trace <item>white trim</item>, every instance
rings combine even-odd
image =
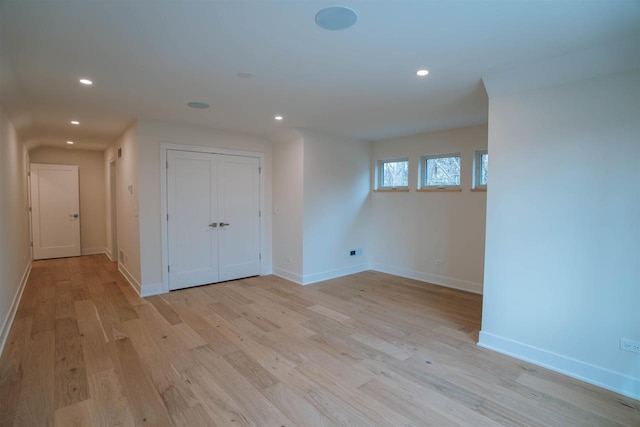
[[[373,263],[371,267],[372,270],[425,282],[442,286],[479,294],[483,294],[483,284],[479,283],[471,282],[444,276],[435,275],[433,274],[406,269],[377,263]]]
[[[401,186],[383,186],[383,175],[382,171],[384,163],[401,162],[407,162],[407,167],[409,171],[410,167],[410,161],[408,157],[401,158],[377,159],[375,165],[375,181],[374,190],[387,189],[409,189],[409,178],[407,181],[407,185]]]
[[[280,277],[298,284],[302,285],[303,277],[302,275],[288,271],[289,270],[282,269],[275,267],[273,267],[273,275]]]
[[[163,289],[163,283],[159,282],[161,283],[158,283],[143,285],[140,294],[141,297],[146,297],[160,294],[165,293]]]
[[[1,329],[0,330],[0,354],[3,352],[11,327],[15,318],[16,313],[25,288],[31,271],[32,263],[30,260],[26,267],[15,295],[13,301],[7,314]]]
[[[99,248],[82,248],[81,251],[81,255],[86,255],[101,254],[106,253],[106,248],[102,247],[102,248],[97,247]]]
[[[259,152],[244,151],[202,146],[188,145],[162,142],[160,147],[161,199],[161,226],[162,279],[162,293],[169,293],[168,254],[168,226],[166,218],[168,212],[167,205],[167,170],[166,166],[168,150],[190,151],[195,152],[252,157],[258,158],[261,171],[259,178],[260,192],[260,210],[262,214],[260,218],[260,251],[263,259],[261,263],[260,272],[261,275],[271,274],[273,268],[269,265],[265,265],[264,259],[267,252],[266,241],[266,213],[265,192],[266,188],[265,183],[265,153]],[[158,284],[152,284],[153,290]]]
[[[305,275],[303,277],[302,284],[307,285],[336,278],[358,273],[370,270],[370,265],[365,263],[366,264],[361,264],[355,265],[333,270]]]
[[[481,160],[483,155],[488,155],[488,149],[481,149],[477,150],[474,150],[473,163],[473,172],[472,189],[480,189],[487,190],[487,184],[480,184],[481,178],[481,166],[482,162]]]
[[[104,252],[107,256],[112,262],[115,261],[110,250],[108,249],[110,248],[105,248],[105,250]]]
[[[480,330],[478,346],[520,359],[580,380],[615,392],[640,401],[640,379],[615,372],[555,353]]]
[[[139,282],[132,276],[130,272],[126,269],[122,263],[118,262],[118,269],[136,292],[139,295],[141,295],[141,286]]]

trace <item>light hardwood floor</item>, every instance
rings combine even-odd
[[[144,299],[139,298],[104,255],[35,262],[0,364],[0,425],[31,426],[169,426],[387,426],[512,425],[535,426],[640,425],[640,402],[475,346],[481,317],[481,296],[370,271],[302,288],[272,275],[189,289]]]

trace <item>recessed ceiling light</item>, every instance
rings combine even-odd
[[[210,105],[206,103],[202,102],[189,102],[187,105],[192,108],[199,109],[206,109],[210,107]]]
[[[315,21],[321,28],[332,31],[338,31],[347,29],[354,25],[358,21],[358,16],[354,10],[343,6],[337,6],[333,7],[329,7],[321,10],[315,15]]]
[[[430,72],[426,69],[421,69],[416,72],[417,77],[418,76],[423,77],[428,75],[429,73]]]
[[[79,125],[80,123],[79,121],[73,120],[69,122],[73,125]]]
[[[75,143],[72,141],[67,141],[66,143],[70,145],[73,145]]]
[[[237,73],[237,77],[245,79],[249,79],[253,77],[254,76],[250,73],[244,72],[239,72],[241,73]]]
[[[81,84],[89,86],[93,84],[94,83],[90,80],[85,78],[81,78],[79,81]]]
[[[277,115],[273,118],[278,121],[282,121],[283,120],[283,116],[281,115]]]

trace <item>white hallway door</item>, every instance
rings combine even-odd
[[[171,290],[258,275],[260,271],[259,158],[174,150],[168,150],[167,193],[169,268],[169,286]]]
[[[33,252],[34,259],[43,259],[81,256],[79,204],[79,190],[78,167],[71,165],[56,165],[32,163],[30,167],[31,175],[31,196],[32,218]]]

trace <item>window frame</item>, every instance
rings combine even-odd
[[[421,167],[419,191],[428,191],[457,192],[461,191],[462,177],[462,152],[452,152],[450,153],[446,153],[425,155],[420,157],[420,165]],[[428,185],[427,180],[427,161],[433,159],[448,158],[452,158],[456,157],[460,159],[460,180],[459,184],[453,185]]]
[[[481,183],[481,173],[482,155],[488,155],[488,149],[483,149],[474,151],[473,174],[473,183],[472,190],[479,191],[486,191],[488,181],[484,184]]]
[[[410,162],[408,157],[400,157],[402,158],[380,159],[376,161],[375,191],[409,191]],[[385,163],[393,163],[396,162],[407,162],[407,185],[403,186],[383,186],[383,169]]]

